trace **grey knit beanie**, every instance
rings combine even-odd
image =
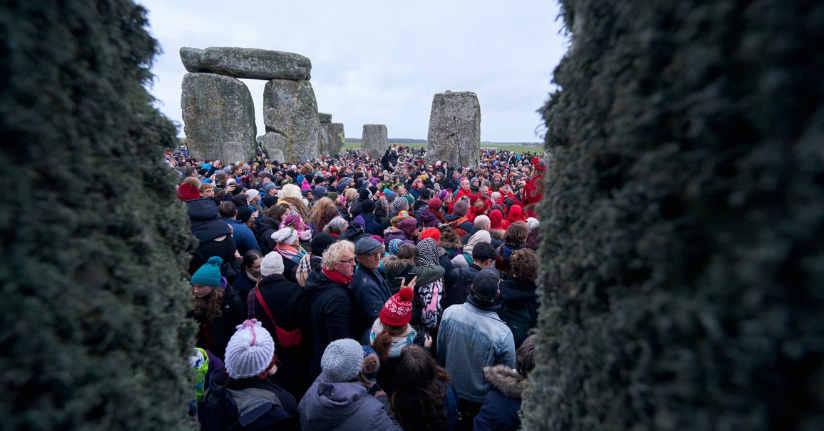
[[[343,382],[348,382],[356,378],[360,372],[363,361],[363,351],[359,342],[352,339],[340,339],[329,344],[323,354],[321,361],[322,374],[325,380],[330,383]]]

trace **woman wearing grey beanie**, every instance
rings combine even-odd
[[[365,384],[366,380],[361,374],[361,366],[363,362],[364,354],[360,343],[352,339],[340,339],[329,344],[325,350],[321,359],[322,373],[305,394],[299,406],[301,430],[306,431],[320,431],[329,430],[352,431],[392,430],[403,431],[397,420],[390,412],[390,404],[387,395],[375,384],[369,390]]]

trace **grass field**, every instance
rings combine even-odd
[[[508,151],[513,151],[518,153],[529,152],[544,152],[543,147],[539,146],[530,146],[508,145],[496,145],[482,144],[482,148],[495,148]],[[361,146],[361,142],[345,142],[345,149],[359,149]],[[420,144],[398,143],[399,146],[408,146],[416,148],[426,147],[426,144]],[[390,146],[394,143],[390,142]]]

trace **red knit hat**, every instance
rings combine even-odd
[[[427,228],[422,231],[419,237],[419,241],[421,241],[426,238],[431,238],[437,243],[439,240],[441,235],[440,231],[436,228]]]
[[[408,324],[411,318],[412,303],[411,302],[414,296],[413,290],[409,288],[404,288],[394,295],[386,302],[379,315],[379,319],[385,324],[393,326],[402,326]]]

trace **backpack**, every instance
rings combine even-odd
[[[520,305],[512,305],[504,304],[502,308],[498,313],[499,317],[505,322],[510,329],[513,335],[516,349],[520,346],[529,335],[529,330],[535,326],[534,314],[530,310],[532,304],[525,303]]]
[[[200,401],[197,405],[197,415],[202,431],[232,431],[241,430],[268,413],[273,407],[277,407],[276,414],[271,418],[274,423],[291,417],[282,407],[279,399],[275,393],[260,389],[252,388],[240,390],[232,390],[227,388],[229,377],[225,375],[221,382],[212,382]],[[240,399],[240,406],[237,404]]]

